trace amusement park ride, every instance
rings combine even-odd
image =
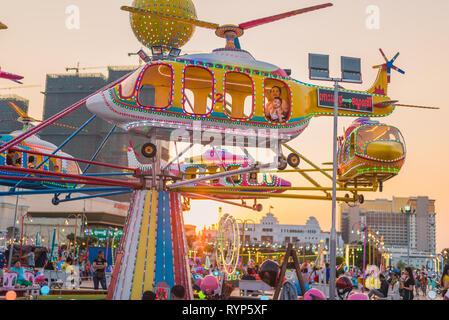
[[[23,78],[22,76],[13,74],[6,72],[2,71],[0,67],[0,79],[7,79],[20,84],[22,83],[18,80],[22,80]],[[3,30],[8,28],[6,25],[0,22],[0,30]]]
[[[258,211],[263,210],[257,199],[274,198],[332,200],[331,187],[322,186],[309,174],[318,173],[332,181],[329,170],[316,165],[286,143],[299,136],[314,117],[333,116],[332,110],[326,104],[333,103],[333,96],[326,92],[334,89],[309,84],[292,78],[289,72],[272,64],[256,60],[250,53],[242,49],[239,39],[248,29],[296,15],[333,6],[328,3],[234,25],[221,25],[198,20],[192,0],[134,0],[132,7],[123,6],[122,10],[129,12],[132,28],[138,40],[153,51],[151,58],[142,49],[138,54],[146,64],[37,125],[1,137],[0,156],[0,183],[13,187],[0,195],[54,193],[53,203],[124,193],[132,193],[130,208],[108,295],[112,299],[140,299],[144,291],[182,283],[188,290],[188,299],[192,296],[184,239],[182,211],[189,209],[190,199],[206,199],[229,203]],[[362,192],[382,191],[383,183],[399,173],[406,156],[405,142],[398,129],[369,119],[389,116],[399,104],[387,95],[391,70],[405,72],[393,65],[399,54],[389,61],[381,50],[385,63],[374,68],[380,69],[375,83],[366,92],[341,89],[338,116],[358,118],[339,140],[337,192],[345,192],[346,196],[337,196],[336,200],[351,203],[363,202]],[[129,167],[95,162],[95,158],[117,126],[132,134],[145,137],[148,141],[140,149],[141,155],[149,160],[151,164],[141,164],[137,159],[139,155],[132,146],[127,147]],[[112,128],[90,160],[76,159],[59,151],[97,116],[112,124]],[[36,133],[85,105],[93,116],[58,148],[39,139]],[[191,38],[195,27],[213,29],[217,36],[226,39],[226,46],[210,53],[179,55],[181,47]],[[275,152],[275,164],[254,161],[246,149],[250,147],[269,148]],[[296,187],[271,173],[297,172],[313,185],[308,187]],[[171,142],[176,146],[178,142],[187,142],[190,146],[172,158],[162,152]],[[197,143],[208,148],[204,154],[182,160],[182,156]],[[102,174],[108,178],[86,172],[91,165],[113,168],[120,172]],[[243,149],[247,156],[238,156],[223,149],[237,145]],[[12,106],[19,114],[23,123],[36,121]],[[286,191],[323,192],[323,195],[297,194]],[[72,199],[71,193],[93,193]],[[254,199],[254,206],[246,206],[247,199]],[[281,145],[290,152],[287,157],[283,155]],[[299,168],[300,162],[308,164],[311,168]],[[8,160],[12,153],[20,161]],[[68,194],[65,199],[58,198],[63,192]],[[130,177],[132,179],[120,179],[113,176]],[[80,163],[88,165],[81,171]],[[46,189],[22,191],[18,189]],[[35,161],[29,166],[32,155]]]

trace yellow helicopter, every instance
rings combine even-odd
[[[165,43],[152,47],[153,56],[149,57],[142,50],[138,53],[146,63],[116,85],[93,96],[87,100],[86,105],[91,112],[131,133],[148,137],[151,141],[142,146],[142,155],[151,158],[156,155],[155,140],[172,141],[187,136],[190,142],[195,133],[201,133],[201,144],[213,140],[220,145],[232,145],[239,140],[246,146],[256,146],[259,140],[269,139],[279,144],[292,140],[304,131],[313,117],[332,116],[333,89],[310,84],[291,78],[289,72],[272,64],[256,60],[251,54],[240,47],[239,39],[247,29],[296,15],[329,7],[331,2],[251,21],[237,25],[220,25],[199,20],[194,17],[182,16],[170,7],[165,11],[150,10],[141,0],[140,7],[122,6],[122,10],[129,12],[131,20],[136,20],[132,27],[143,26],[134,33],[156,32],[161,24],[160,32],[176,24],[191,27],[197,26],[214,30],[216,35],[226,40],[225,48],[216,49],[211,53],[179,55],[180,50]],[[366,92],[340,89],[341,104],[338,115],[353,117],[381,117],[389,115],[394,111],[397,101],[392,101],[387,95],[391,69],[405,73],[392,65],[398,54],[391,61],[385,58],[386,63],[377,67],[379,71],[376,81]],[[287,164],[296,168],[299,163],[299,156],[293,153],[286,157],[280,155],[278,169],[285,169]]]

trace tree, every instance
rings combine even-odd
[[[443,258],[444,264],[449,264],[449,248],[446,248],[441,251],[441,254]]]
[[[397,264],[397,268],[400,270],[404,269],[406,266],[406,265],[401,259]]]
[[[337,256],[336,259],[336,264],[337,266],[344,263],[345,262],[345,258],[340,256]]]

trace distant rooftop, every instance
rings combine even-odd
[[[25,103],[27,103],[30,101],[20,96],[13,94],[9,94],[7,95],[0,95],[0,100],[12,100],[21,101]]]

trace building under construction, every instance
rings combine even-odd
[[[13,102],[19,106],[20,108],[26,112],[28,112],[29,101],[19,96],[15,95],[0,95],[0,134],[7,134],[12,132],[23,128],[23,125],[17,121],[19,115],[9,106],[7,102]]]

